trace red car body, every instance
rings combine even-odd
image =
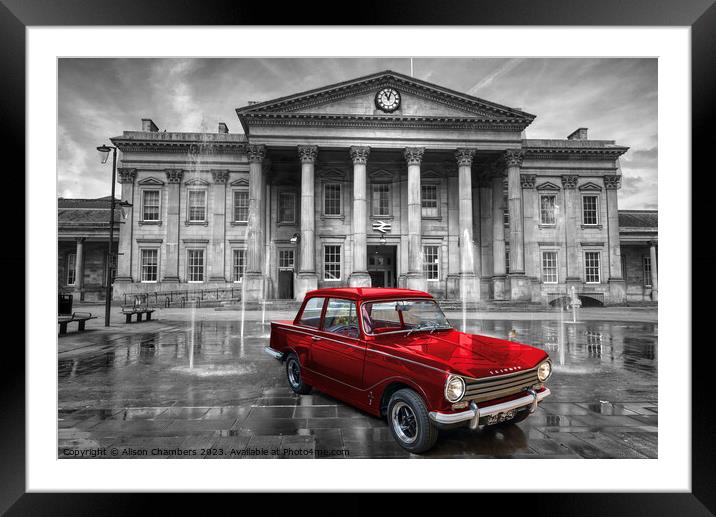
[[[285,359],[288,354],[295,354],[300,364],[302,378],[307,384],[376,416],[385,414],[390,395],[399,389],[410,388],[421,396],[433,421],[441,427],[470,423],[472,428],[485,423],[487,418],[501,412],[476,411],[483,408],[533,408],[550,392],[537,377],[537,367],[548,359],[547,353],[540,349],[512,341],[466,333],[453,329],[431,332],[370,334],[366,331],[363,317],[358,317],[360,328],[356,336],[339,335],[323,330],[323,324],[328,300],[336,298],[356,302],[357,314],[363,315],[362,305],[370,302],[433,299],[427,292],[404,289],[366,288],[326,288],[308,292],[295,320],[275,321],[271,323],[270,346],[265,350],[278,359]],[[300,324],[305,307],[312,298],[325,298],[319,328]],[[465,395],[457,407],[446,399],[446,380],[451,374],[462,377],[466,385]],[[521,406],[515,406],[514,401],[525,401]]]

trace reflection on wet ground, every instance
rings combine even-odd
[[[380,458],[412,456],[394,443],[386,423],[316,391],[306,396],[296,396],[288,389],[282,365],[262,352],[268,341],[268,327],[256,321],[246,322],[242,340],[239,321],[199,321],[194,324],[162,322],[162,328],[131,334],[119,331],[89,339],[93,345],[60,352],[58,362],[59,417],[59,457],[89,457],[285,457]],[[518,425],[472,431],[461,429],[441,432],[438,444],[426,457],[613,458],[655,458],[657,454],[657,325],[653,323],[593,322],[570,324],[537,319],[531,320],[468,320],[468,331],[505,338],[514,329],[517,339],[549,351],[555,368],[549,385],[553,393],[530,418]]]

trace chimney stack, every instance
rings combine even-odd
[[[155,123],[151,119],[147,118],[143,118],[142,121],[142,131],[149,132],[158,132],[158,128]]]
[[[227,134],[229,133],[229,129],[226,123],[222,122],[219,122],[218,125],[218,133],[223,134]]]
[[[576,130],[568,136],[567,137],[568,140],[588,140],[588,128],[579,128]]]

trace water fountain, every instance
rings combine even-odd
[[[567,323],[574,324],[580,323],[577,320],[577,311],[581,306],[581,302],[578,296],[577,297],[575,286],[571,286],[570,295],[570,301],[568,305],[571,309],[572,313],[572,321]]]

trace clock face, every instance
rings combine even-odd
[[[400,107],[400,102],[401,100],[399,92],[393,88],[383,88],[376,94],[375,103],[377,108],[385,112],[392,112],[396,110]]]

